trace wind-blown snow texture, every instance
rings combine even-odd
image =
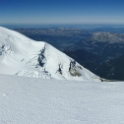
[[[49,44],[45,42],[38,42],[28,38],[14,31],[0,27],[0,73],[3,74],[15,75],[42,78],[48,78],[48,79],[52,78],[59,79],[64,80],[62,79],[73,80],[87,81],[89,80],[96,81],[100,81],[100,78],[89,71],[80,65],[74,60],[55,48]]]
[[[0,124],[123,124],[124,122],[124,82],[93,82],[95,83],[89,82],[67,81],[65,80],[61,81],[52,79],[48,80],[25,77],[11,76],[0,75]]]

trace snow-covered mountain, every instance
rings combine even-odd
[[[11,30],[1,27],[0,28],[0,73],[3,74],[15,75],[24,76],[34,77],[43,78],[53,78],[58,79],[77,80],[85,80],[100,81],[100,78],[89,71],[83,67],[74,60],[55,48],[49,44],[45,42],[38,42],[31,39],[23,35]]]

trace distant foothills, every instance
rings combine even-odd
[[[124,80],[124,32],[124,28],[116,28],[108,27],[91,29],[83,30],[85,29],[73,28],[56,28],[50,27],[52,28],[15,28],[13,29],[33,39],[39,41],[45,41],[49,43],[65,53],[77,61],[82,65],[97,75],[107,79],[116,80]]]

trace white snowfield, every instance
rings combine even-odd
[[[49,44],[45,42],[38,42],[31,39],[21,34],[11,30],[1,27],[0,28],[0,73],[2,74],[15,75],[40,78],[45,78],[49,79],[53,78],[62,80],[67,79],[65,80],[70,80],[89,81],[100,81],[100,78],[89,71],[83,67],[74,60],[55,48]]]
[[[124,82],[87,82],[60,80],[50,79],[52,80],[27,77],[11,76],[0,75],[0,124],[124,124]]]

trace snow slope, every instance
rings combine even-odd
[[[24,76],[35,77],[42,78],[46,78],[51,79],[49,78],[61,79],[86,81],[90,80],[95,81],[100,81],[100,78],[89,71],[80,65],[74,60],[55,48],[49,44],[45,42],[38,42],[28,38],[25,36],[14,31],[1,27],[0,28],[0,73],[3,74],[15,75]]]
[[[124,112],[124,82],[95,82],[89,82],[67,81],[66,80],[60,81],[62,80],[53,80],[55,79],[48,80],[25,77],[14,76],[0,75],[0,124],[123,124],[124,122],[124,116],[123,118]]]

